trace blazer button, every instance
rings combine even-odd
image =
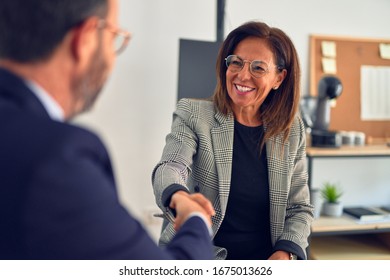
[[[199,186],[195,186],[194,189],[194,191],[198,193],[199,191],[200,193],[200,187]]]

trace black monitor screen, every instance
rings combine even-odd
[[[189,40],[185,39],[180,39],[179,68],[178,99],[185,98],[207,98],[213,95],[216,84],[216,72],[215,68],[217,56],[221,42],[213,42]]]

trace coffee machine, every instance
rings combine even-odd
[[[318,93],[317,97],[306,100],[306,110],[302,110],[303,115],[302,116],[306,126],[310,130],[311,146],[316,147],[340,147],[342,143],[342,138],[340,133],[336,131],[330,131],[329,128],[330,118],[331,102],[341,95],[343,88],[340,79],[335,76],[323,76],[320,80],[318,86]],[[308,106],[311,107],[309,110]]]

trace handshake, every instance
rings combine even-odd
[[[178,191],[172,195],[169,207],[175,209],[176,213],[176,217],[174,222],[174,226],[175,230],[178,230],[192,214],[197,213],[204,217],[207,223],[208,227],[211,227],[211,216],[215,216],[215,211],[210,201],[200,193],[190,194],[184,191]]]

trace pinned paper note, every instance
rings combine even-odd
[[[388,66],[374,66],[362,65],[361,68],[361,119],[365,121],[386,121],[390,120],[390,101],[389,97],[390,87],[390,67]]]
[[[380,50],[380,54],[381,58],[386,59],[390,59],[390,44],[381,43],[379,46]]]
[[[326,74],[336,74],[337,72],[336,64],[336,60],[333,58],[322,58],[322,64],[323,72]]]
[[[322,55],[325,57],[331,58],[335,58],[336,56],[336,46],[335,42],[329,41],[322,41],[321,44],[322,51]]]

